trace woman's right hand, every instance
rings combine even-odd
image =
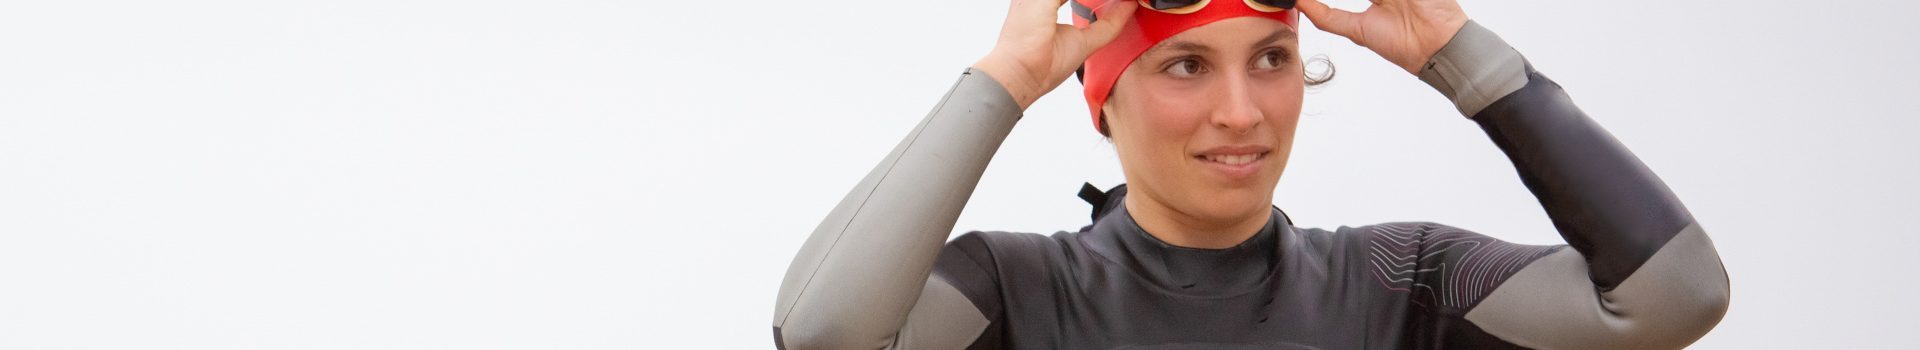
[[[974,64],[973,68],[984,71],[1001,84],[1019,104],[1020,109],[1024,110],[1040,97],[1058,87],[1079,67],[1091,53],[1114,39],[1138,5],[1133,0],[1117,0],[1101,9],[1097,16],[1102,19],[1083,29],[1057,22],[1057,13],[1067,0],[1013,0],[995,46],[989,54]]]

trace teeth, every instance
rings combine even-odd
[[[1247,154],[1243,155],[1208,155],[1204,157],[1209,161],[1232,165],[1241,165],[1249,163],[1258,158],[1259,154]]]

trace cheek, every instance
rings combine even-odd
[[[1129,92],[1138,92],[1127,96],[1126,100],[1134,118],[1133,125],[1137,127],[1137,133],[1155,141],[1157,152],[1178,152],[1184,154],[1184,142],[1207,124],[1213,101],[1209,96],[1214,93],[1211,86],[1198,82],[1167,79],[1140,79],[1132,82]]]
[[[1281,141],[1289,141],[1298,122],[1302,108],[1303,102],[1304,82],[1298,78],[1290,81],[1282,80],[1263,85],[1260,90],[1268,93],[1257,94],[1255,98],[1256,104],[1261,110],[1267,124],[1272,126],[1272,131],[1281,136]]]
[[[1184,193],[1190,191],[1173,189],[1183,186],[1187,165],[1181,163],[1188,159],[1186,146],[1195,133],[1205,125],[1207,107],[1194,89],[1185,89],[1132,82],[1111,99],[1114,114],[1109,121],[1114,130],[1113,140],[1129,181],[1136,182],[1136,188],[1166,188],[1169,193]]]
[[[1191,96],[1195,90],[1165,89],[1165,93],[1154,93],[1135,100],[1140,102],[1138,109],[1143,133],[1154,139],[1167,142],[1159,144],[1175,147],[1185,144],[1183,140],[1192,135],[1207,122],[1208,101],[1198,96]],[[1182,151],[1176,148],[1170,151]]]

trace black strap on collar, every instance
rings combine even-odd
[[[1091,215],[1091,219],[1096,222],[1102,217],[1118,208],[1126,192],[1126,185],[1122,184],[1106,191],[1102,191],[1090,183],[1084,183],[1080,191],[1078,196],[1093,207]]]
[[[1095,222],[1108,213],[1118,206],[1123,204],[1119,202],[1126,192],[1126,185],[1122,184],[1106,191],[1102,191],[1090,183],[1084,183],[1077,196],[1092,206],[1091,219]],[[1293,225],[1290,216],[1275,205],[1274,210],[1279,211],[1283,221],[1289,226]]]
[[[1108,195],[1090,183],[1083,183],[1083,187],[1079,191],[1078,197],[1084,200],[1093,207],[1091,218],[1096,222],[1103,213],[1104,205],[1108,198]]]

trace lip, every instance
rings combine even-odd
[[[1266,146],[1249,144],[1213,147],[1194,154],[1190,158],[1216,173],[1230,180],[1241,180],[1249,178],[1258,173],[1271,153],[1271,148]],[[1244,157],[1253,157],[1250,160]]]

